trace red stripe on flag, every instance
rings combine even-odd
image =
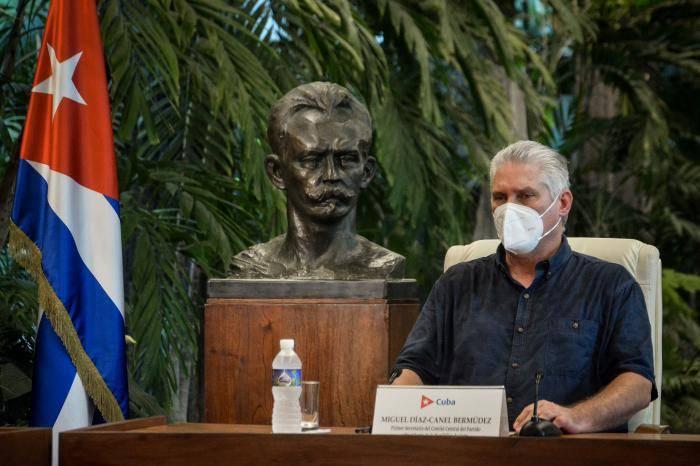
[[[118,200],[118,192],[108,90],[95,0],[52,0],[41,47],[33,87],[57,75],[53,69],[48,44],[54,49],[58,62],[65,62],[82,51],[71,80],[85,104],[64,96],[53,113],[53,101],[58,94],[34,91],[31,95],[21,150],[22,158],[46,164],[53,170],[66,174],[82,185]]]

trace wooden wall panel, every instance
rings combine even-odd
[[[367,425],[371,422],[376,384],[386,383],[387,375],[393,363],[391,353],[401,346],[417,315],[418,302],[395,304],[383,299],[360,300],[346,299],[303,299],[281,300],[241,299],[210,299],[205,309],[205,421],[210,422],[253,424],[270,424],[272,407],[271,376],[272,360],[279,350],[279,339],[295,338],[297,352],[302,360],[304,380],[320,380],[320,421],[322,425],[345,426]]]

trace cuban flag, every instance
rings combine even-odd
[[[38,282],[40,308],[33,379],[31,425],[54,427],[54,447],[59,431],[86,426],[94,422],[123,420],[127,411],[128,401],[125,342],[122,254],[117,180],[106,75],[95,0],[52,0],[38,60],[22,142],[10,233],[10,250],[16,260],[31,272]]]

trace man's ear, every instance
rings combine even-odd
[[[281,190],[286,190],[286,185],[283,178],[282,173],[282,164],[280,158],[277,154],[270,154],[265,157],[265,166],[268,177],[275,187]]]
[[[363,177],[361,182],[361,186],[363,189],[367,187],[374,177],[376,173],[377,165],[376,159],[372,156],[368,156],[365,161],[363,171]]]
[[[565,189],[561,194],[559,202],[559,212],[560,216],[567,217],[572,208],[573,200],[573,194],[569,189]]]

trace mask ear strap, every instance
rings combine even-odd
[[[550,205],[543,213],[539,215],[540,218],[546,214],[557,201],[558,200],[561,193],[560,193],[555,196],[553,201]]]
[[[546,236],[554,230],[558,225],[561,221],[561,217],[560,216],[557,222],[553,227],[541,236],[540,236],[539,240]]]

